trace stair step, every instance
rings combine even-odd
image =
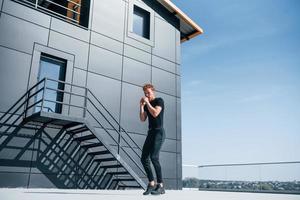
[[[83,141],[93,139],[97,137],[94,135],[87,135],[85,136],[74,138],[74,140],[81,141]]]
[[[126,171],[123,171],[119,172],[109,172],[106,174],[117,175],[121,175],[128,174],[130,173]]]
[[[103,146],[103,144],[101,143],[87,143],[89,144],[85,144],[81,145],[81,147],[86,148],[90,148]]]
[[[100,158],[94,159],[94,161],[99,162],[103,162],[116,161],[116,158],[112,158],[114,157],[110,158]]]
[[[122,165],[118,164],[114,165],[106,165],[100,167],[102,168],[117,168],[124,167]]]
[[[70,133],[75,134],[87,131],[88,130],[90,130],[85,126],[83,127],[82,127],[72,130],[69,131]]]
[[[64,125],[64,128],[67,129],[72,127],[77,126],[82,123],[76,122],[71,122],[68,124]]]
[[[135,179],[131,178],[125,178],[121,179],[123,178],[119,178],[117,179],[112,180],[115,181],[137,181]]]
[[[141,188],[141,186],[132,186],[128,185],[130,186],[123,185],[125,186],[121,185],[123,186],[117,186],[120,188]]]
[[[111,153],[107,150],[103,150],[105,151],[98,151],[92,152],[88,152],[89,155],[102,155]]]

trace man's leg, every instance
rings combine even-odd
[[[150,164],[150,154],[151,150],[153,147],[153,139],[148,133],[148,135],[145,141],[142,151],[141,161],[146,172],[149,182],[147,189],[143,194],[146,195],[150,194],[155,188],[154,178],[153,175],[152,170]]]
[[[155,169],[156,174],[157,178],[157,182],[158,184],[156,190],[158,190],[151,193],[152,194],[163,194],[164,192],[162,176],[161,167],[159,160],[159,155],[163,142],[164,144],[165,137],[165,133],[163,128],[155,133],[155,137],[153,145],[153,149],[151,153],[150,154],[151,160]]]

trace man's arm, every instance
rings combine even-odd
[[[160,113],[162,109],[162,107],[161,106],[157,106],[153,107],[149,102],[150,101],[146,101],[146,103],[148,110],[153,117],[156,118]]]
[[[141,121],[145,121],[147,118],[147,114],[144,110],[145,101],[144,103],[143,99],[141,99],[140,104],[140,119]]]

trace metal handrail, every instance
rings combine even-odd
[[[137,144],[130,136],[127,132],[119,123],[92,92],[87,87],[81,86],[63,81],[45,77],[40,82],[44,82],[44,87],[41,88],[32,95],[28,95],[27,99],[28,98],[31,98],[38,93],[40,93],[42,89],[43,91],[43,96],[41,100],[28,107],[27,107],[26,111],[30,108],[42,102],[41,110],[43,110],[43,104],[45,101],[73,107],[84,109],[84,111],[89,113],[94,119],[105,131],[113,140],[118,147],[118,155],[120,152],[121,148],[124,152],[135,165],[145,174],[142,168],[141,167],[132,156],[128,154],[128,153],[120,144],[120,138],[124,139],[123,140],[134,153],[134,154],[140,158],[140,155],[136,152],[136,148],[137,149],[141,151],[141,149]],[[44,98],[44,94],[46,90],[50,90],[67,94],[81,97],[85,98],[84,106],[80,106],[69,103],[51,100]],[[118,141],[115,140],[107,130],[101,123],[90,111],[87,107],[86,101],[87,102],[89,102],[105,120],[118,135],[119,137]],[[85,95],[78,94],[73,92],[66,91],[64,90],[47,87],[47,82],[49,81],[55,82],[75,87],[80,88],[85,90]],[[119,131],[111,122],[95,104],[93,100],[97,100],[95,101],[100,104],[100,105],[116,124],[119,127]],[[123,136],[120,132],[121,131],[123,131],[129,139],[134,145],[132,147],[128,141],[128,139]],[[88,98],[90,93],[93,98],[94,99]],[[25,100],[29,102],[29,99]],[[33,88],[32,86],[31,91]]]
[[[38,0],[35,1],[35,3],[31,2],[27,0],[12,0],[18,2],[25,5],[29,5],[29,6],[34,8],[37,9],[43,10],[44,12],[51,13],[53,15],[55,15],[61,18],[69,20],[76,24],[78,24],[80,23],[79,20],[76,20],[67,16],[51,10],[45,7],[41,6],[38,4]],[[76,13],[78,15],[82,15],[82,14],[78,12],[63,6],[54,2],[50,0],[45,0],[48,2],[55,5],[60,7],[66,10],[68,10],[73,13]],[[81,5],[69,0],[67,0],[67,1],[80,7],[82,7],[82,5]]]
[[[32,89],[39,85],[44,81],[46,80],[43,79],[41,80],[35,84],[27,91],[12,105],[0,118],[0,123],[1,121],[6,115],[10,114],[10,117],[2,123],[4,124],[7,123],[10,118],[14,115],[16,111],[20,109],[26,102],[27,104],[27,100],[25,98],[25,101],[17,108],[15,112],[11,113],[10,113],[20,102],[23,99],[32,91]],[[22,115],[25,113],[23,112],[20,114]],[[0,129],[2,126],[4,125],[0,126]]]
[[[121,148],[124,152],[135,165],[145,174],[141,167],[131,155],[129,155],[125,148],[120,145],[120,137],[125,142],[134,153],[135,155],[140,156],[136,151],[138,148],[141,152],[141,148],[137,144],[130,136],[127,132],[119,123],[92,92],[87,87],[81,86],[75,84],[67,83],[67,82],[45,77],[41,80],[35,84],[23,94],[21,98],[14,104],[9,109],[2,117],[1,115],[0,122],[6,116],[21,102],[21,105],[16,108],[15,111],[1,124],[5,124],[22,106],[26,105],[23,111],[20,116],[21,116],[25,113],[25,117],[26,119],[28,110],[35,106],[37,107],[41,107],[41,110],[43,110],[45,101],[79,108],[84,109],[85,112],[88,112],[113,140],[118,146],[118,155]],[[50,90],[54,91],[82,97],[85,98],[84,106],[80,106],[68,103],[46,99],[45,94],[45,90]],[[108,131],[90,111],[87,107],[87,103],[85,102],[89,102],[113,129],[114,131],[118,133],[119,138],[117,142]],[[76,93],[63,90],[59,89],[54,89],[46,86],[48,81],[52,81],[75,87],[81,88],[85,90],[85,95],[76,94]],[[105,115],[99,109],[91,98],[89,98],[89,94],[95,99],[105,111],[113,120],[119,128],[118,130]],[[34,98],[34,97],[41,92],[43,92],[41,99],[37,100],[33,103],[29,105],[30,99]],[[134,145],[133,146],[129,144],[128,139],[123,136],[119,131],[123,131]],[[44,85],[40,88],[38,88],[41,83]],[[53,111],[50,107],[44,107],[48,109]],[[12,123],[14,124],[19,118],[18,118]],[[31,94],[31,93],[35,89],[37,90]]]
[[[118,122],[112,115],[104,106],[91,91],[87,88],[87,89],[97,101],[105,110],[110,116],[118,125],[123,132],[127,135],[136,146],[141,152],[142,150],[136,143],[129,135],[127,132]]]
[[[128,150],[121,146],[121,137],[124,141],[136,155],[140,158],[140,155],[136,152],[136,148],[141,150],[136,143],[119,123],[92,92],[86,87],[81,86],[45,77],[41,80],[35,84],[22,95],[8,110],[0,119],[0,122],[9,114],[11,115],[3,122],[5,123],[0,123],[1,125],[7,123],[10,118],[15,115],[16,112],[20,110],[21,107],[25,105],[24,109],[20,116],[16,119],[14,121],[12,124],[13,126],[22,116],[26,119],[28,110],[34,107],[41,107],[41,112],[45,107],[48,111],[50,110],[54,111],[49,107],[44,106],[45,101],[79,108],[84,109],[84,118],[85,116],[85,112],[88,112],[113,140],[118,146],[118,154],[120,154],[120,148],[136,166],[145,176],[145,173],[143,169],[133,156],[132,154],[129,154]],[[75,105],[68,103],[46,99],[45,94],[45,90],[50,90],[58,92],[65,93],[72,95],[83,97],[85,99],[84,106]],[[98,112],[110,125],[114,131],[118,133],[118,141],[116,141],[108,131],[108,129],[104,127],[90,111],[87,107],[87,102],[90,102],[91,104]],[[47,81],[52,81],[68,85],[72,87],[76,87],[84,89],[85,95],[77,94],[73,92],[69,92],[64,90],[47,87]],[[116,128],[99,109],[94,103],[94,101],[89,97],[89,93],[96,100],[105,111],[113,120],[117,125],[119,129]],[[129,143],[127,138],[126,138],[119,132],[123,131],[134,144],[136,147],[132,147]],[[41,91],[42,93],[42,98],[36,99],[32,102],[31,98],[36,98]],[[39,85],[43,83],[43,87],[39,88]],[[7,131],[12,126],[8,126]],[[10,113],[13,109],[14,113]],[[30,93],[35,90],[32,94]],[[17,105],[21,103],[21,105]]]
[[[138,145],[130,136],[128,133],[119,123],[113,116],[99,100],[93,93],[89,88],[75,84],[70,83],[59,80],[54,79],[50,78],[47,78],[47,80],[48,80],[64,84],[80,88],[87,90],[87,92],[91,94],[92,96],[101,106],[108,114],[120,128],[129,138],[132,141],[136,148],[142,151],[142,150]],[[62,90],[56,89],[50,89],[53,90],[59,91],[61,92],[65,92],[72,95],[77,95],[74,93]],[[92,101],[88,96],[90,95],[86,94],[86,99],[92,102]],[[113,127],[112,125],[107,118],[103,116],[110,124]],[[98,108],[95,105],[93,106],[96,108]],[[98,112],[99,112],[101,113],[102,112],[98,110]],[[123,139],[125,138],[123,137],[122,137]],[[82,96],[84,95],[79,95]],[[79,96],[78,94],[77,96]]]
[[[99,109],[94,103],[88,96],[80,95],[70,92],[58,89],[56,89],[50,88],[46,86],[46,89],[51,89],[49,90],[60,92],[78,96],[82,97],[86,97],[86,98],[91,104],[109,124],[113,129],[113,130],[117,132],[118,134],[131,149],[139,158],[140,156],[136,151],[134,148],[132,148],[128,141],[123,137],[115,127]],[[135,145],[135,147],[136,147],[141,151],[140,147],[136,144],[136,143],[129,135],[125,130],[126,129],[122,128],[115,118],[112,115],[97,98],[89,89],[81,86],[80,87],[87,90],[98,102],[102,107],[110,116],[117,124],[121,129],[129,138]],[[126,151],[120,146],[120,142],[115,140],[106,130],[102,124],[97,120],[89,110],[88,108],[87,111],[87,112],[91,114],[91,115],[94,119],[101,127],[105,129],[105,130],[110,136],[113,140],[118,146],[118,154],[120,148],[128,155]],[[85,108],[83,107],[56,101],[48,100],[45,99],[45,101],[71,106],[81,108]],[[47,80],[55,81],[57,82],[64,83],[66,82],[58,80],[47,78]],[[73,84],[67,83],[69,85],[73,86]],[[134,163],[135,161],[135,160],[130,158]]]
[[[57,3],[50,0],[44,0],[55,5],[64,9],[68,10],[77,14],[79,15],[81,14],[73,10],[68,8],[68,7],[63,6]]]
[[[52,109],[52,108],[45,106],[43,107],[45,108],[49,111],[47,112],[51,111],[53,114],[54,112]],[[35,107],[42,107],[40,106],[36,105],[38,106]]]
[[[197,188],[202,191],[223,191],[238,192],[273,193],[291,194],[295,194],[300,195],[299,186],[293,186],[293,188],[289,187],[285,188],[284,187],[278,188],[278,183],[297,182],[299,183],[299,177],[290,176],[293,179],[287,180],[281,180],[272,178],[268,180],[265,176],[263,181],[261,176],[261,172],[262,166],[268,166],[268,170],[271,164],[274,167],[278,166],[300,164],[300,161],[277,161],[275,162],[262,162],[236,163],[214,164],[195,165],[187,164],[182,164],[183,167],[192,167],[198,170],[198,176],[185,176],[186,180],[190,178],[195,178],[197,182],[188,183],[187,188]],[[223,168],[226,170],[229,168],[241,167],[245,167],[252,166],[258,167],[259,171],[258,170],[259,178],[253,181],[253,175],[248,177],[252,180],[243,179],[237,180],[236,174],[233,179],[227,178],[227,171],[225,171],[225,176],[226,176],[225,180],[222,178],[215,178],[200,177],[201,170],[216,168],[214,169]],[[268,189],[263,189],[263,183],[275,183]],[[233,187],[233,182],[236,186],[237,184],[242,187],[239,188]],[[206,184],[210,184],[208,188]],[[204,184],[202,183],[207,182]],[[248,173],[248,171],[245,172]]]
[[[300,161],[280,161],[278,162],[264,162],[248,163],[239,163],[223,164],[215,164],[199,165],[193,165],[183,164],[183,166],[190,167],[200,168],[211,167],[216,167],[233,166],[247,166],[264,165],[269,165],[286,164],[300,164]]]
[[[138,157],[140,155],[132,148],[128,142],[129,141],[126,141],[122,135],[122,134],[119,133],[117,129],[116,131],[116,129],[109,121],[102,113],[103,112],[99,111],[99,109],[95,106],[93,102],[91,102],[89,98],[88,99],[97,110],[103,117],[112,127],[119,135],[126,143],[133,151]],[[118,142],[114,140],[118,145],[118,148],[122,148],[124,150],[120,145],[119,142]],[[100,124],[100,123],[97,119],[96,121]],[[90,114],[92,115],[89,111],[88,109],[87,109]],[[129,136],[131,140],[133,139]]]

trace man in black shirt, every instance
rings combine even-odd
[[[159,153],[163,143],[165,139],[165,132],[163,126],[164,102],[162,98],[156,98],[154,92],[155,90],[152,84],[145,84],[143,89],[145,96],[141,98],[140,103],[140,120],[144,121],[148,118],[149,125],[148,128],[149,128],[146,140],[145,141],[142,152],[141,161],[143,165],[147,175],[149,181],[147,189],[143,194],[146,195],[151,194],[155,195],[164,194],[165,192],[162,177],[161,166],[159,160]],[[150,158],[153,165],[156,173],[157,179],[157,183],[156,188],[153,175],[150,164]]]

